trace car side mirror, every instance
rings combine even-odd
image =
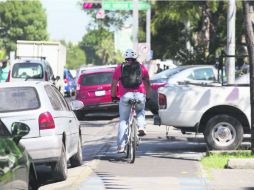
[[[17,144],[23,136],[27,135],[30,131],[30,130],[29,126],[24,123],[19,122],[16,122],[12,123],[11,127],[11,131],[13,139]]]
[[[80,109],[84,108],[84,105],[82,101],[76,100],[74,100],[70,102],[71,109],[74,111],[76,110],[80,110]]]

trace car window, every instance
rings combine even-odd
[[[15,78],[21,78],[25,79],[26,78],[31,78],[42,79],[43,77],[43,68],[41,64],[37,63],[26,62],[24,63],[18,63],[14,64],[12,72],[12,77]]]
[[[113,74],[112,72],[108,72],[106,73],[100,73],[84,75],[81,80],[81,85],[86,86],[100,85],[105,84],[111,84],[112,80],[112,76]]]
[[[150,80],[152,82],[164,82],[170,77],[186,69],[188,67],[184,68],[186,67],[176,67],[178,68],[169,69],[161,72],[152,76]]]
[[[195,80],[215,80],[215,76],[212,68],[202,68],[200,69],[195,69],[187,78]]]
[[[11,136],[9,132],[6,128],[4,124],[0,121],[0,137],[10,137]]]
[[[8,87],[6,88],[0,88],[0,112],[7,112],[18,111],[29,110],[38,109],[40,106],[40,102],[36,89],[32,87]]]
[[[57,87],[52,86],[52,87],[54,91],[58,96],[59,100],[61,101],[62,105],[63,106],[65,110],[70,110],[69,106],[62,95],[56,88]]]
[[[57,97],[57,94],[56,94],[51,86],[47,85],[46,87],[45,85],[45,89],[46,91],[52,106],[54,110],[59,111],[65,110],[64,109],[60,101]]]

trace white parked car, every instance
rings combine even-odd
[[[81,134],[80,123],[72,110],[77,110],[83,108],[83,103],[79,101],[72,101],[69,105],[55,86],[48,82],[30,81],[22,82],[0,83],[0,117],[2,121],[11,132],[11,123],[19,121],[26,124],[31,128],[29,134],[23,137],[20,142],[24,145],[26,149],[30,154],[35,163],[43,164],[47,164],[51,166],[55,176],[60,180],[66,179],[67,175],[67,161],[70,161],[71,166],[78,166],[82,164]]]
[[[160,87],[166,86],[167,85],[178,84],[178,82],[187,82],[185,81],[196,83],[211,83],[216,81],[218,72],[216,68],[212,65],[186,65],[182,66],[179,66],[175,68],[166,70],[154,75],[150,78],[150,81],[152,88],[156,90]]]

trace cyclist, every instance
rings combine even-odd
[[[112,101],[117,101],[119,99],[116,95],[116,88],[119,81],[119,85],[118,89],[120,98],[119,106],[120,123],[119,125],[117,138],[118,152],[121,153],[125,152],[125,148],[127,137],[127,122],[129,117],[131,106],[127,103],[131,99],[141,100],[139,101],[142,102],[136,105],[136,114],[138,126],[138,135],[142,136],[146,135],[145,128],[145,104],[146,100],[149,100],[149,95],[151,91],[149,80],[149,75],[147,70],[144,65],[140,64],[137,60],[138,54],[132,49],[127,49],[124,54],[125,62],[117,66],[114,73],[112,78],[112,82],[111,91]]]

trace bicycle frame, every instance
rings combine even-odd
[[[135,159],[135,155],[137,147],[137,146],[139,143],[139,138],[137,136],[137,122],[135,117],[136,115],[136,111],[135,111],[137,102],[138,103],[140,103],[140,101],[132,100],[130,100],[129,103],[131,106],[130,114],[129,117],[127,125],[128,125],[128,130],[127,147],[127,153],[126,158],[129,158],[129,162],[132,163],[134,163]]]

